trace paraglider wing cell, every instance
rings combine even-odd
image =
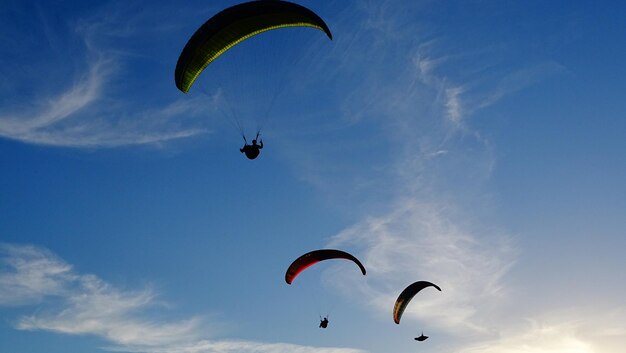
[[[238,43],[253,36],[270,30],[288,27],[311,27],[321,30],[332,40],[332,35],[327,25],[317,14],[303,6],[285,1],[273,0],[260,0],[239,4],[228,8],[214,15],[197,30],[186,44],[179,57],[175,71],[175,80],[177,88],[186,94],[196,79],[205,68],[219,56]]]
[[[331,259],[344,259],[352,261],[359,267],[363,275],[366,275],[366,270],[360,261],[352,255],[344,251],[331,249],[323,249],[312,251],[301,256],[290,265],[285,275],[285,279],[288,284],[291,284],[295,277],[307,268],[321,261]]]
[[[415,295],[420,291],[425,288],[430,287],[434,287],[441,292],[441,289],[436,285],[430,282],[426,281],[419,281],[410,285],[404,289],[397,299],[393,311],[393,318],[395,323],[398,324],[400,323],[400,319],[402,315],[408,304]]]

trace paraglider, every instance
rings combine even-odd
[[[288,268],[285,275],[285,280],[287,284],[291,284],[294,279],[303,271],[307,268],[321,261],[332,259],[345,259],[354,262],[359,268],[362,274],[366,276],[366,270],[362,263],[354,256],[344,251],[333,249],[322,249],[309,252],[301,256],[294,261],[292,263]],[[319,328],[327,328],[329,323],[328,316],[322,317],[320,314],[320,321]]]
[[[429,337],[424,335],[422,331],[421,336],[413,338],[417,341],[421,341],[420,342],[425,340],[429,338]]]
[[[316,29],[323,33],[332,41],[332,35],[328,26],[318,15],[311,10],[303,6],[283,0],[256,0],[235,5],[221,11],[210,18],[201,26],[196,31],[187,42],[178,59],[175,71],[175,85],[182,93],[188,93],[194,83],[207,67],[226,52],[238,44],[258,35],[269,31],[291,27],[307,27]],[[256,76],[260,61],[259,57],[266,53],[261,52],[259,56],[254,53],[248,56],[249,60],[238,64],[237,70],[225,77],[226,85],[232,84],[241,81],[247,82],[250,77],[236,77],[241,68],[252,69],[252,76]],[[262,145],[248,145],[240,118],[233,108],[239,104],[234,104],[230,107],[230,119],[247,142],[240,150],[250,159],[255,159],[259,154]],[[278,93],[280,83],[277,76],[250,94],[256,94],[260,91],[274,91],[274,97],[261,101],[271,106]],[[264,114],[263,107],[255,105],[255,110],[252,114],[257,115],[257,136],[261,129],[261,121],[265,122],[269,113],[269,106]],[[289,57],[291,50],[279,53],[277,59]],[[281,62],[275,62],[271,69],[272,73],[276,73],[276,68],[281,66]],[[249,98],[237,88],[236,94],[241,96],[236,98]],[[214,72],[211,78],[219,76]]]
[[[397,299],[394,306],[393,311],[393,318],[395,323],[399,324],[402,315],[408,304],[415,295],[423,289],[429,287],[434,287],[441,292],[441,289],[436,285],[430,282],[426,281],[417,281],[404,289]]]
[[[263,142],[264,141],[260,140],[260,144],[257,144],[258,134],[257,135],[256,139],[252,139],[252,144],[248,144],[246,140],[245,142],[246,142],[244,146],[240,149],[240,152],[245,154],[248,159],[252,160],[256,158],[257,158],[260,153],[260,149],[264,148],[263,147]]]
[[[327,328],[329,322],[327,317],[322,318],[324,319],[320,318],[320,321],[319,328]]]
[[[292,263],[287,270],[285,276],[285,280],[287,284],[291,284],[295,277],[299,275],[302,271],[318,262],[330,259],[345,259],[354,262],[360,269],[363,275],[366,275],[366,269],[358,259],[349,253],[340,250],[328,249],[322,249],[318,250],[312,251],[301,256]]]

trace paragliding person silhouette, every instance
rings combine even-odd
[[[257,140],[259,136],[257,132],[256,138],[252,140],[252,144],[248,144],[247,141],[244,136],[245,145],[240,149],[240,152],[245,154],[248,159],[252,160],[256,158],[257,158],[260,153],[260,149],[264,148],[263,147],[263,142],[264,141],[260,140],[260,144],[257,144]]]
[[[413,338],[417,341],[421,341],[420,342],[425,340],[428,339],[428,336],[425,336],[422,331],[421,336]]]
[[[327,328],[329,322],[327,317],[324,317],[323,320],[320,316],[320,321],[319,328]]]

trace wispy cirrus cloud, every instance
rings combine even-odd
[[[71,273],[72,267],[61,261],[53,254],[45,250],[30,246],[16,246],[5,244],[0,244],[0,254],[3,260],[0,264],[0,305],[11,306],[30,304],[35,303],[50,295],[63,295],[66,291],[65,283],[75,278]]]
[[[161,107],[128,113],[115,106],[113,108],[101,106],[107,99],[103,91],[114,65],[112,60],[99,59],[93,63],[86,74],[73,84],[71,88],[55,97],[45,98],[28,111],[0,117],[0,136],[21,141],[27,143],[71,147],[86,147],[93,148],[145,144],[151,144],[188,137],[209,132],[205,128],[180,126],[185,122],[180,117],[198,116],[207,113],[205,101],[195,98],[175,101]]]
[[[506,72],[489,80],[479,77],[481,73],[488,71],[489,67],[480,69],[469,78],[464,78],[461,82],[455,78],[438,72],[445,71],[445,66],[461,59],[448,56],[434,57],[429,54],[435,50],[437,41],[418,46],[413,62],[418,70],[420,81],[434,89],[442,92],[442,103],[446,109],[445,117],[459,128],[464,119],[476,113],[482,109],[490,107],[506,97],[540,82],[553,75],[567,72],[565,67],[553,61],[546,61],[533,64]]]
[[[73,267],[49,251],[35,246],[0,244],[1,254],[0,290],[3,299],[0,304],[16,306],[38,303],[40,308],[36,314],[22,317],[17,321],[16,328],[23,330],[43,330],[67,334],[89,334],[99,336],[119,344],[139,344],[148,345],[171,344],[175,342],[185,342],[195,337],[200,327],[201,320],[197,318],[170,323],[162,323],[149,319],[145,313],[148,309],[159,305],[156,292],[149,288],[138,290],[125,290],[117,288],[90,274],[78,274]],[[60,299],[62,304],[51,304],[49,299]]]
[[[143,353],[226,353],[235,352],[258,353],[312,353],[316,352],[331,353],[364,353],[365,351],[359,349],[347,348],[320,347],[306,346],[283,343],[264,343],[248,341],[238,341],[234,340],[214,341],[203,340],[184,345],[176,346],[154,347],[147,349],[144,347],[134,347],[130,346],[120,347],[112,347],[108,350],[124,352]]]
[[[140,312],[158,304],[156,295],[152,290],[148,289],[137,291],[122,291],[111,286],[92,275],[77,276],[77,286],[74,290],[70,290],[65,297],[65,305],[60,309],[23,317],[18,322],[16,328],[22,330],[42,330],[66,334],[75,334],[80,335],[91,334],[122,345],[131,344],[154,346],[176,342],[184,342],[195,339],[201,323],[199,318],[184,320],[173,323],[162,323],[140,318]]]
[[[502,282],[503,277],[515,260],[515,252],[508,238],[495,235],[490,243],[466,229],[450,216],[450,211],[446,207],[421,202],[417,199],[408,198],[399,202],[387,214],[368,218],[336,235],[329,245],[354,248],[367,265],[368,276],[366,281],[347,277],[339,281],[348,294],[356,288],[365,302],[382,314],[387,315],[401,290],[417,280],[433,281],[443,289],[441,293],[420,294],[419,306],[409,306],[404,315],[406,320],[416,319],[425,320],[447,330],[458,332],[469,329],[482,332],[490,330],[486,316],[507,294]]]
[[[55,97],[44,99],[43,106],[31,116],[27,117],[23,116],[19,117],[5,117],[0,128],[0,133],[6,137],[17,136],[18,138],[27,134],[31,131],[48,127],[63,120],[85,108],[97,100],[102,93],[102,87],[106,77],[110,74],[111,68],[111,62],[103,59],[97,59],[89,68],[85,74],[73,84],[71,88]]]
[[[198,99],[165,99],[157,101],[152,106],[146,105],[142,99],[144,93],[136,88],[140,79],[145,81],[139,86],[148,87],[154,86],[149,75],[130,75],[130,72],[148,70],[146,66],[138,69],[131,64],[133,56],[119,38],[123,35],[141,41],[138,35],[142,30],[137,26],[128,27],[128,23],[136,23],[120,10],[118,15],[110,16],[115,12],[107,7],[107,15],[88,20],[81,20],[66,24],[73,29],[60,34],[46,19],[40,8],[39,15],[42,28],[33,33],[42,32],[42,43],[37,42],[35,50],[43,57],[47,55],[61,58],[45,66],[34,60],[17,60],[12,64],[21,72],[30,72],[36,66],[38,71],[43,71],[43,75],[29,75],[7,72],[6,79],[29,89],[14,90],[8,87],[4,90],[11,102],[0,109],[0,137],[33,144],[83,148],[102,148],[129,145],[152,144],[204,134],[209,131],[200,117],[211,113],[212,108],[204,102],[200,105]],[[144,95],[155,95],[147,90]],[[32,93],[19,94],[23,91]]]
[[[257,353],[272,352],[293,352],[358,353],[362,350],[344,348],[299,346],[295,344],[258,342],[241,340],[209,340],[209,324],[201,317],[178,320],[151,319],[154,307],[164,307],[153,289],[128,290],[117,288],[94,275],[77,273],[73,267],[46,249],[33,246],[4,244],[0,243],[0,306],[27,306],[37,303],[38,309],[36,313],[20,317],[15,324],[17,330],[46,331],[69,335],[92,335],[104,339],[110,346],[107,350],[115,351],[153,353],[210,353],[243,352]]]

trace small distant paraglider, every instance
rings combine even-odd
[[[329,321],[327,317],[323,317],[325,318],[320,318],[320,321],[319,328],[327,328]]]
[[[440,287],[430,282],[426,281],[418,281],[413,283],[404,289],[398,297],[395,303],[393,310],[393,319],[396,324],[399,324],[403,313],[409,303],[416,294],[422,290],[428,287],[433,287],[440,291],[441,291]],[[414,340],[421,342],[429,338],[429,337],[424,335],[422,331],[420,336],[414,338]]]
[[[426,281],[417,281],[404,289],[397,299],[393,309],[393,319],[396,324],[399,324],[402,315],[407,306],[413,297],[419,292],[424,289],[428,287],[434,287],[441,292],[441,289],[436,285],[430,282]]]
[[[423,333],[423,331],[419,337],[415,337],[414,340],[419,341],[424,341],[430,337],[424,335]]]

